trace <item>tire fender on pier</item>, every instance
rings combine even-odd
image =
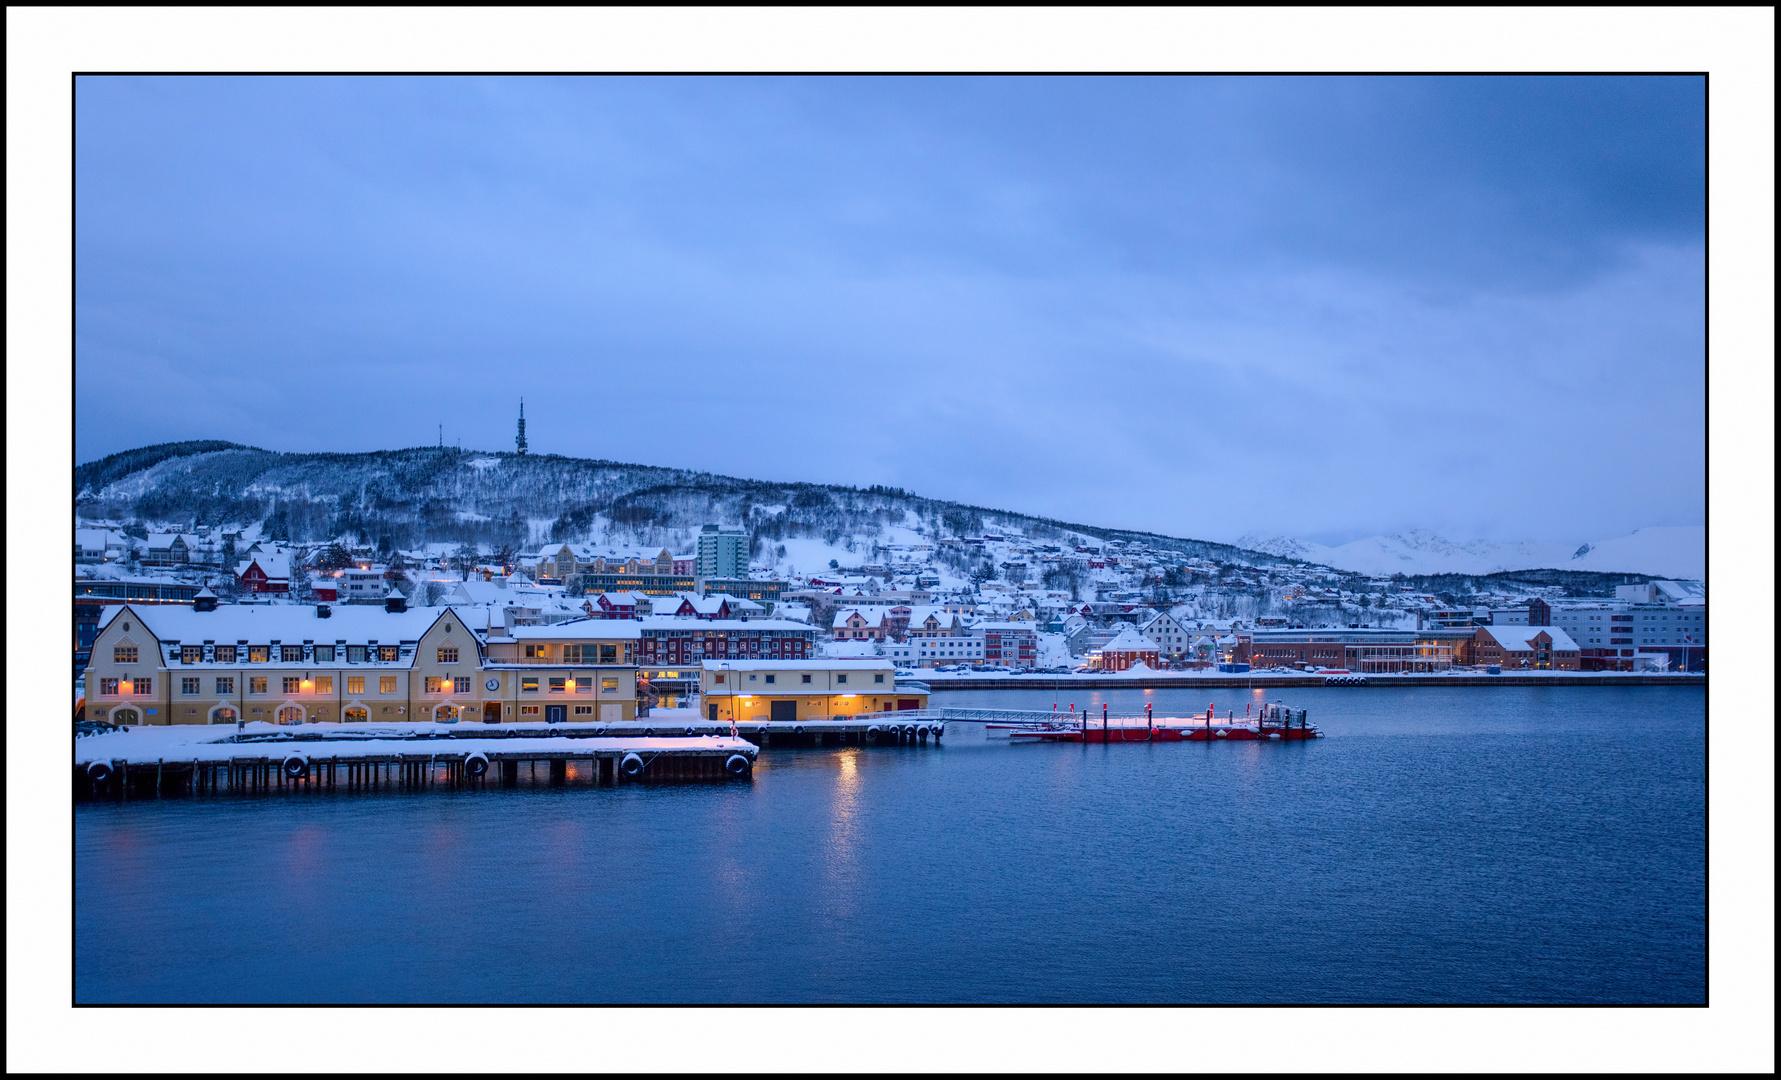
[[[638,753],[632,752],[624,755],[619,764],[619,768],[625,775],[634,777],[639,775],[645,770],[645,762]]]
[[[309,774],[309,760],[302,754],[292,753],[283,760],[281,767],[286,777],[292,779],[301,779]]]
[[[805,730],[802,725],[795,725],[792,732],[799,735],[803,734]]]
[[[472,777],[480,777],[487,772],[490,762],[486,755],[481,752],[474,752],[466,756],[463,762],[463,768],[466,775]]]
[[[653,728],[645,728],[643,733],[644,737],[652,737],[656,734]]]
[[[109,761],[93,761],[88,766],[86,771],[89,780],[96,784],[103,784],[112,778],[114,771]]]
[[[745,775],[751,768],[752,763],[747,756],[740,754],[732,754],[726,759],[724,767],[729,774],[737,776]]]
[[[685,730],[685,735],[688,737],[692,737],[698,734],[695,727],[689,725]]]

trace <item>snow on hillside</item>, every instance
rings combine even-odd
[[[1705,531],[1703,526],[1643,528],[1628,536],[1578,546],[1560,542],[1528,541],[1504,543],[1482,540],[1455,542],[1427,530],[1370,537],[1331,547],[1289,537],[1250,533],[1236,541],[1240,547],[1351,571],[1378,575],[1455,573],[1480,574],[1529,569],[1570,569],[1600,572],[1638,573],[1690,579],[1705,577]]]

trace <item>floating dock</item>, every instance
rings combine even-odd
[[[750,778],[759,749],[753,742],[728,735],[630,737],[613,733],[514,730],[422,722],[402,724],[319,724],[282,727],[261,723],[239,727],[140,727],[75,740],[74,781],[76,797],[124,799],[169,794],[209,794],[284,791],[309,792],[448,789],[516,785],[523,765],[533,777],[541,770],[552,784],[587,778],[598,784],[715,781]]]

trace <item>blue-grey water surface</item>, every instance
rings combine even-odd
[[[1479,1002],[1705,1002],[1705,716],[1700,688],[1320,689],[1267,695],[1307,709],[1329,737],[1305,744],[1014,745],[959,728],[940,747],[764,751],[751,782],[701,786],[525,787],[454,793],[189,798],[78,805],[76,812],[76,998],[78,1002]],[[1264,695],[1222,690],[1063,694],[1065,699],[1183,716],[1216,701],[1220,714]],[[1050,708],[1049,691],[936,694],[935,705]]]

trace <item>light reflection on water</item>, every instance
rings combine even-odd
[[[1396,691],[1336,689],[1265,694],[1308,709],[1330,738],[1310,743],[1019,745],[956,727],[940,747],[764,752],[751,783],[611,787],[527,781],[516,791],[195,799],[83,805],[76,809],[76,980],[78,1001],[1701,1001],[1704,995],[1704,695],[1698,690],[1500,688]],[[1265,695],[1238,690],[1079,693],[1076,707],[1136,712],[1150,699],[1159,717],[1235,711]],[[945,705],[1049,709],[1052,693],[946,694]]]

